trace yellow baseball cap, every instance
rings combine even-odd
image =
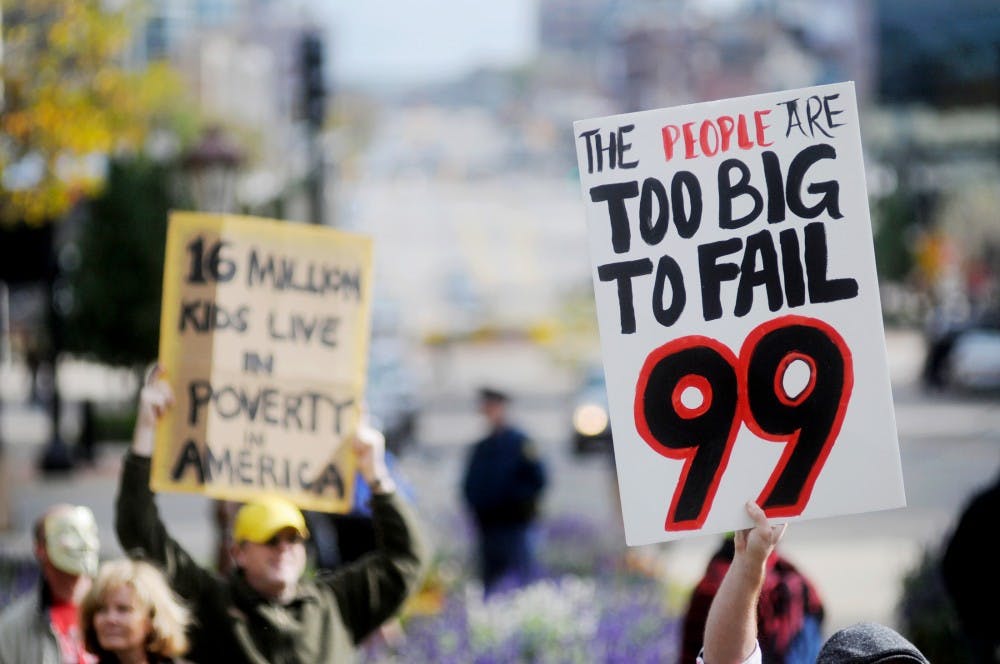
[[[275,496],[263,496],[242,506],[236,514],[233,529],[233,538],[235,542],[247,541],[260,544],[265,543],[282,530],[293,527],[304,539],[309,536],[304,517],[300,510],[288,500]]]

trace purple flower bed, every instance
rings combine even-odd
[[[34,559],[21,557],[10,557],[6,555],[0,554],[0,608],[6,607],[22,595],[32,590],[38,581],[39,575],[38,566]]]
[[[675,661],[680,648],[680,617],[668,608],[666,589],[659,581],[623,572],[616,562],[622,551],[619,543],[603,541],[600,529],[582,519],[556,518],[544,523],[541,575],[527,583],[513,581],[483,602],[479,585],[468,577],[470,566],[449,558],[446,551],[439,567],[461,571],[458,577],[445,580],[443,609],[433,615],[414,615],[404,619],[405,640],[394,649],[382,645],[367,651],[364,662],[456,662],[482,664],[517,662],[561,662],[654,663]]]
[[[536,629],[529,617],[522,629],[501,639],[481,642],[474,637],[475,628],[470,622],[469,599],[458,592],[448,597],[443,611],[437,615],[410,618],[405,625],[406,640],[395,653],[380,649],[367,653],[366,662],[402,661],[498,663],[519,662],[559,662],[656,663],[674,661],[679,651],[679,618],[666,610],[662,591],[655,582],[622,581],[612,579],[595,583],[597,628],[585,637],[561,639],[550,631]],[[489,603],[504,601],[497,594]]]

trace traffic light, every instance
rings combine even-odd
[[[303,116],[312,128],[320,128],[324,122],[326,106],[326,83],[323,70],[324,58],[323,43],[318,34],[308,33],[303,35],[300,47],[300,68],[302,91],[302,102]]]

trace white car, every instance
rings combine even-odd
[[[952,348],[947,365],[947,383],[951,386],[973,390],[993,390],[1000,389],[1000,330],[973,328],[959,335]]]

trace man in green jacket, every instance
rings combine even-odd
[[[174,404],[170,387],[156,372],[142,391],[132,447],[124,462],[118,499],[116,527],[122,548],[157,562],[165,569],[172,586],[189,604],[197,620],[189,658],[199,662],[305,663],[314,664],[351,661],[357,644],[393,615],[414,590],[427,555],[409,508],[398,498],[384,459],[384,438],[374,430],[363,426],[352,441],[361,475],[372,488],[372,513],[378,535],[376,550],[356,563],[307,581],[301,578],[307,561],[304,540],[308,533],[300,510],[280,498],[268,497],[246,504],[235,518],[233,555],[236,569],[226,579],[199,566],[167,533],[161,521],[149,485],[150,465],[156,421]]]

